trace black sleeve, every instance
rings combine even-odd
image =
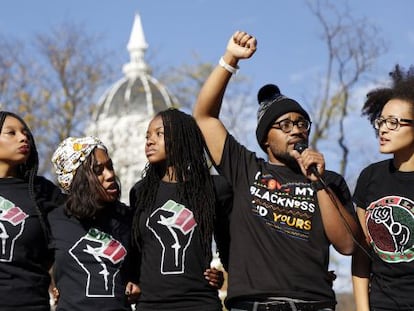
[[[66,199],[66,195],[61,192],[60,188],[53,183],[49,180],[45,178],[40,176],[36,176],[35,178],[33,187],[36,203],[40,211],[41,215],[39,215],[43,218],[42,227],[44,223],[45,228],[44,228],[47,241],[47,245],[49,252],[48,261],[49,259],[49,265],[51,266],[54,260],[54,241],[51,237],[51,233],[50,224],[47,216],[50,212],[55,210],[64,203]]]
[[[131,242],[131,243],[129,247],[127,255],[123,264],[123,266],[125,270],[127,275],[126,277],[127,281],[133,282],[134,283],[138,285],[139,283],[140,274],[141,258],[141,254],[136,244]]]
[[[352,199],[351,193],[347,184],[344,178],[340,175],[331,171],[330,170],[327,180],[327,185],[332,189],[339,200],[348,211],[355,217],[356,217],[356,215]]]
[[[368,167],[363,169],[358,178],[357,181],[353,196],[353,200],[356,206],[361,208],[366,209],[368,204],[367,201],[367,189],[372,175],[371,174],[370,166]]]
[[[34,192],[36,197],[36,201],[43,215],[47,214],[52,210],[64,203],[66,199],[66,195],[61,191],[59,187],[49,180],[40,176],[36,176],[34,183]]]
[[[233,199],[233,194],[232,189],[230,185],[224,177],[219,175],[213,175],[213,179],[216,198],[216,217],[215,222],[214,237],[216,242],[219,255],[221,261],[226,271],[228,271],[229,250],[230,244],[230,235],[229,231],[230,219],[230,214],[232,209]]]
[[[134,211],[136,208],[136,204],[138,196],[137,193],[138,193],[141,182],[142,181],[138,181],[130,190],[129,195],[129,205]]]

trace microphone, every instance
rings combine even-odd
[[[294,144],[294,150],[298,151],[301,154],[304,150],[308,148],[308,146],[307,142],[303,141],[300,141]],[[319,173],[315,164],[312,164],[309,168],[310,171],[320,180],[322,179],[321,175]]]

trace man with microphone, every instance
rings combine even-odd
[[[350,193],[345,181],[339,174],[325,170],[325,161],[322,154],[307,147],[311,124],[311,118],[298,102],[283,95],[275,84],[267,84],[258,91],[259,104],[256,135],[259,145],[268,157],[267,161],[258,157],[239,143],[228,132],[219,118],[219,112],[228,82],[237,69],[238,60],[250,58],[256,52],[257,40],[246,32],[236,31],[229,40],[225,53],[202,87],[193,111],[194,116],[204,136],[211,156],[220,174],[225,176],[233,187],[234,202],[230,220],[230,249],[228,295],[225,303],[228,310],[334,310],[336,303],[331,274],[328,270],[330,244],[341,254],[351,255],[355,248],[355,240],[359,234]]]

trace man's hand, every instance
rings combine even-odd
[[[239,59],[244,59],[249,58],[255,53],[257,46],[257,42],[256,38],[245,32],[241,31],[236,31],[231,37],[228,42],[227,47],[227,52],[231,54],[234,58]]]

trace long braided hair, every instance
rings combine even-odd
[[[5,120],[8,116],[12,117],[20,121],[23,125],[26,130],[29,143],[30,147],[30,154],[27,160],[24,164],[20,164],[17,168],[17,173],[15,177],[22,179],[28,183],[29,194],[31,199],[35,202],[35,208],[38,214],[40,223],[45,237],[46,243],[50,242],[49,241],[49,230],[46,224],[44,216],[41,211],[37,203],[37,198],[34,187],[35,179],[37,175],[39,159],[33,135],[26,123],[21,117],[14,113],[7,111],[0,111],[0,132],[2,131]]]
[[[143,210],[150,209],[154,206],[155,200],[161,179],[169,172],[168,168],[172,168],[172,173],[177,180],[177,189],[179,197],[190,206],[186,206],[193,212],[196,221],[199,227],[201,244],[207,261],[211,261],[211,243],[214,225],[215,209],[215,197],[212,179],[210,173],[205,151],[205,142],[201,132],[192,116],[191,116],[175,108],[171,108],[160,112],[153,118],[160,116],[163,121],[166,158],[165,163],[147,164],[139,188],[137,186],[135,195],[137,199],[135,205],[136,211],[133,224],[133,232],[135,240],[139,248],[140,243],[139,222],[140,215]]]
[[[413,116],[414,114],[414,66],[410,66],[408,70],[404,70],[400,65],[396,65],[393,71],[388,74],[392,78],[392,83],[390,87],[379,88],[374,90],[367,94],[367,99],[362,109],[362,114],[368,117],[369,121],[373,124],[375,119],[380,116],[383,108],[388,101],[392,99],[398,99],[406,101],[413,105]]]

